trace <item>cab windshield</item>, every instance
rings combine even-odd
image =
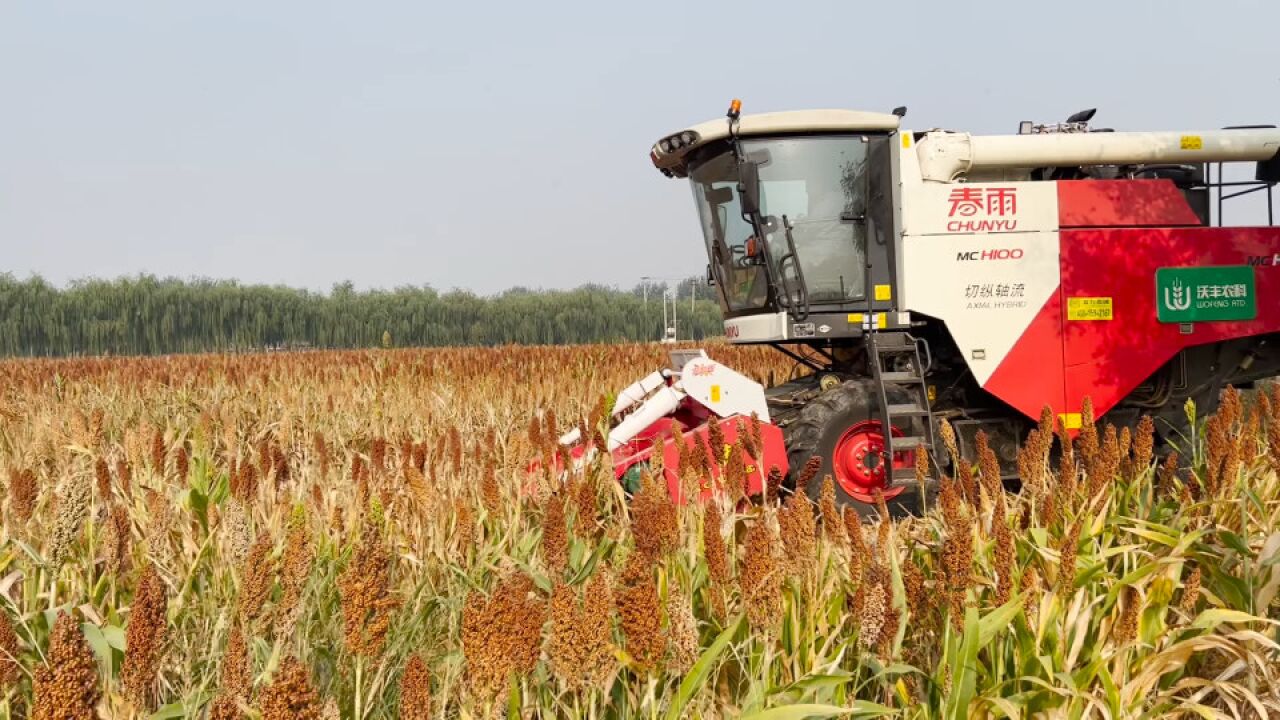
[[[821,136],[743,140],[743,150],[759,167],[763,232],[773,275],[790,304],[801,302],[801,276],[809,305],[839,305],[865,296],[867,165],[869,138],[862,136]],[[750,223],[743,218],[737,190],[738,170],[733,153],[727,148],[691,168],[690,177],[709,253],[728,311],[759,309],[770,299],[765,255]],[[785,232],[789,226],[794,247],[793,254]]]

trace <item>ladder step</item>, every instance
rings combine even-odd
[[[892,445],[895,452],[898,451],[925,447],[928,443],[926,438],[918,436],[906,436],[902,437],[896,437],[892,438]]]
[[[918,373],[908,371],[902,372],[894,371],[892,372],[884,372],[880,373],[880,377],[883,382],[894,383],[920,383],[924,381]]]
[[[904,333],[881,332],[876,334],[875,344],[877,349],[881,351],[888,351],[899,352],[903,350],[911,350],[915,348],[915,342],[911,337]]]
[[[906,404],[892,404],[888,405],[888,415],[892,417],[922,417],[930,414],[928,410],[912,403]]]
[[[898,468],[893,471],[891,479],[896,482],[913,481],[916,479],[916,474],[914,468]]]

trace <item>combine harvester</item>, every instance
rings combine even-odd
[[[727,444],[755,413],[763,445],[750,460],[753,492],[769,467],[794,475],[814,455],[834,479],[839,500],[866,513],[877,489],[897,504],[915,495],[914,452],[948,463],[935,446],[936,423],[945,417],[956,430],[962,455],[973,459],[975,433],[984,431],[1008,478],[1016,476],[1017,446],[1047,405],[1067,431],[1080,427],[1082,402],[1089,397],[1097,414],[1120,426],[1151,414],[1163,439],[1172,443],[1188,430],[1182,406],[1190,398],[1207,413],[1226,384],[1241,386],[1280,373],[1280,233],[1274,225],[1272,190],[1280,179],[1280,130],[1267,126],[1179,132],[1118,132],[1090,129],[1091,110],[1051,126],[1022,123],[1017,135],[985,136],[938,130],[915,132],[899,128],[905,107],[888,114],[834,110],[741,115],[736,99],[724,120],[705,122],[662,138],[651,148],[651,161],[666,177],[690,179],[709,257],[708,282],[716,286],[729,342],[773,345],[812,372],[769,390],[699,352],[672,354],[672,366],[621,391],[608,443],[620,479],[661,451],[671,492],[680,498],[672,423],[705,442],[710,423],[720,423]],[[1265,196],[1268,227],[1221,227],[1223,201],[1255,190]],[[1223,163],[1257,163],[1253,181],[1225,182]],[[563,443],[582,445],[572,432]]]

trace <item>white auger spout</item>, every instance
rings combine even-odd
[[[1185,163],[1267,161],[1280,154],[1280,128],[1252,128],[1212,131],[1055,133],[989,136],[937,131],[926,133],[916,146],[922,177],[926,181],[948,183],[985,170],[1162,163]]]

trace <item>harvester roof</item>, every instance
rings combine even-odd
[[[891,114],[838,109],[817,109],[742,115],[738,129],[739,135],[745,137],[765,135],[855,131],[892,131],[898,129],[900,117]],[[696,149],[728,137],[729,131],[727,120],[722,117],[701,123],[665,136],[652,146],[651,155],[655,167],[678,177],[686,176],[688,155]]]

